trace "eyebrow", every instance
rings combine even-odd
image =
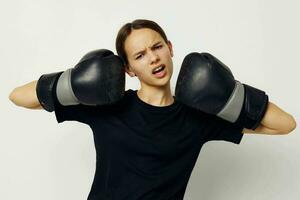
[[[144,51],[146,50],[141,50],[143,51],[140,51],[132,55],[134,56],[138,55],[138,54],[146,52]],[[156,42],[153,46],[152,44],[152,47],[157,45],[161,43],[161,41]]]

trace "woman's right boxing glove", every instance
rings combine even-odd
[[[217,116],[233,123],[238,121],[247,128],[254,130],[260,123],[265,113],[268,103],[268,95],[263,91],[240,82],[235,79],[230,69],[219,60],[209,53],[202,53],[194,52],[187,55],[184,59],[179,73],[175,91],[176,99],[189,106],[197,109]]]

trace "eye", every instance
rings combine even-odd
[[[159,49],[163,46],[161,45],[157,46],[156,45],[156,49]]]
[[[136,57],[136,60],[141,58],[143,55],[141,53],[140,55]]]

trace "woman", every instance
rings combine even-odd
[[[232,123],[211,114],[196,110],[181,103],[171,94],[170,81],[173,70],[173,65],[172,61],[173,53],[172,45],[159,25],[149,20],[137,20],[126,24],[120,29],[116,41],[116,48],[119,56],[123,61],[127,73],[132,77],[137,77],[141,85],[139,90],[127,90],[121,100],[114,104],[97,106],[79,104],[66,106],[59,103],[54,93],[55,102],[54,108],[58,123],[69,120],[75,120],[89,125],[93,132],[96,151],[96,171],[92,187],[88,197],[89,200],[112,199],[147,199],[152,200],[183,199],[188,181],[202,146],[207,142],[213,140],[222,140],[239,144],[245,132],[272,134],[285,134],[291,132],[296,126],[293,117],[270,102],[260,125],[254,130],[245,129],[242,123]],[[42,108],[36,93],[37,80],[14,89],[10,95],[10,100],[17,105],[29,108]]]

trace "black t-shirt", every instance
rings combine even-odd
[[[213,140],[222,140],[234,143],[239,144],[243,135],[242,131],[243,127],[238,124],[231,123],[220,118],[188,107],[175,100],[173,104],[162,107],[150,105],[140,99],[137,95],[137,91],[129,89],[125,93],[124,98],[116,104],[112,106],[87,106],[83,105],[69,106],[62,106],[57,104],[55,110],[56,117],[58,122],[69,121],[78,121],[89,125],[93,131],[93,135],[96,152],[96,171],[88,200],[182,200],[192,171],[197,160],[198,155],[204,143]]]

